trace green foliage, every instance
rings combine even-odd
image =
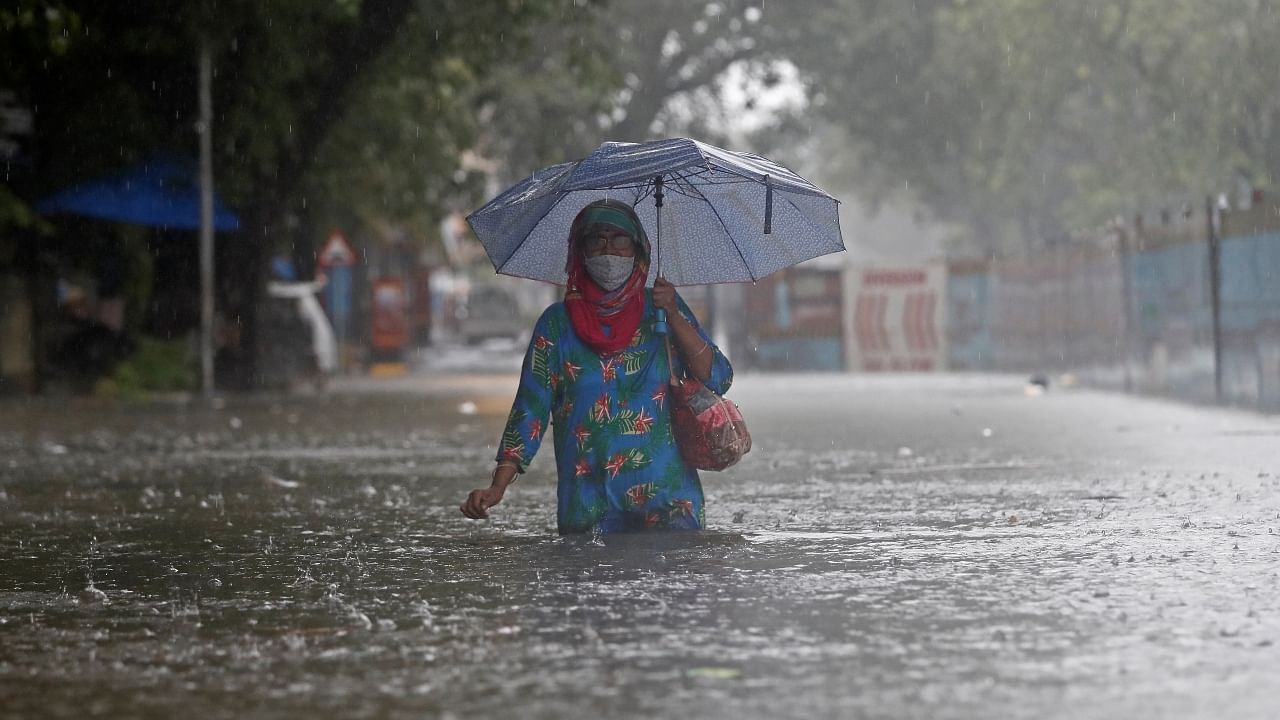
[[[463,167],[462,154],[476,146],[479,133],[476,106],[480,88],[495,71],[526,51],[529,41],[546,26],[574,26],[561,0],[518,0],[479,3],[462,0],[311,1],[307,0],[134,1],[127,4],[77,0],[25,0],[0,9],[0,88],[11,88],[24,105],[39,108],[33,144],[41,149],[38,169],[18,193],[0,194],[0,219],[16,222],[30,198],[164,151],[194,157],[197,49],[207,42],[215,66],[214,103],[215,172],[219,193],[258,231],[265,227],[277,244],[314,242],[313,237],[288,237],[290,227],[304,232],[337,219],[379,232],[405,226],[419,235],[431,234],[442,212],[477,202],[482,184]]]
[[[164,340],[141,335],[134,353],[124,361],[118,364],[110,376],[98,381],[94,389],[95,395],[120,399],[139,399],[150,393],[179,392],[193,390],[196,385],[196,376],[194,363],[188,355],[188,347],[185,340]]]
[[[14,194],[10,189],[0,185],[0,264],[9,263],[16,252],[16,235],[13,230],[34,230],[44,233],[49,232],[49,225],[38,216],[28,204]]]
[[[65,55],[72,41],[81,31],[79,15],[66,9],[65,3],[22,0],[0,8],[0,86],[0,90],[8,93],[26,83],[33,63],[23,62],[25,58],[37,59],[44,64]],[[14,251],[13,238],[10,234],[13,230],[36,229],[47,232],[48,226],[42,224],[26,200],[6,185],[0,185],[0,262],[6,262]],[[14,95],[19,102],[25,98]]]
[[[763,69],[776,55],[769,37],[774,30],[760,0],[651,0],[647,2],[565,3],[530,34],[528,49],[486,76],[476,96],[483,125],[480,146],[484,155],[499,161],[497,171],[504,181],[514,181],[541,166],[582,157],[604,140],[640,141],[666,135],[691,134],[716,142],[723,127],[715,124],[724,114],[672,113],[672,101],[681,100],[711,111],[728,68],[739,62]]]
[[[273,58],[253,62],[267,67],[294,61],[293,82],[282,82],[277,71],[246,113],[230,122],[240,161],[254,163],[253,181],[243,187],[255,188],[284,171],[298,177],[275,195],[282,211],[311,218],[314,225],[340,224],[387,238],[407,229],[412,237],[434,237],[439,219],[447,212],[471,207],[480,202],[484,183],[477,166],[466,158],[479,145],[483,121],[477,110],[477,97],[488,78],[526,54],[540,30],[556,20],[562,2],[547,0],[478,3],[461,0],[400,1],[403,11],[392,33],[386,34],[376,52],[366,52],[349,71],[345,61],[357,52],[333,41],[325,58],[325,33],[316,37],[294,36],[295,48],[281,51],[275,37],[265,37],[257,51]],[[296,135],[295,143],[257,137],[261,117],[276,115],[276,126]],[[364,4],[359,17],[337,16],[332,21],[367,28],[372,14]],[[346,84],[331,82],[334,75],[351,78]],[[316,238],[299,238],[305,245]]]
[[[620,62],[611,49],[609,39],[615,36],[598,31],[605,25],[605,10],[596,2],[550,14],[530,31],[525,50],[496,66],[471,89],[469,101],[476,107],[477,145],[482,154],[497,161],[497,171],[504,182],[511,182],[542,166],[584,156],[602,140],[604,132],[600,119],[611,110],[610,99],[623,82]]]
[[[1194,0],[813,0],[771,4],[755,0],[607,2],[596,0],[330,0],[132,0],[16,0],[0,8],[0,86],[38,110],[34,143],[40,150],[38,174],[0,186],[0,229],[33,224],[31,198],[162,150],[194,156],[196,49],[207,41],[216,67],[214,137],[219,191],[254,230],[237,239],[250,258],[263,243],[312,245],[329,224],[342,224],[354,235],[434,237],[440,216],[481,201],[487,171],[507,183],[542,165],[582,156],[603,139],[632,140],[688,132],[716,142],[730,120],[717,106],[733,66],[767,84],[777,61],[791,62],[802,72],[809,106],[756,137],[757,148],[873,199],[905,192],[923,200],[939,218],[963,223],[981,243],[1004,235],[1046,237],[1186,195],[1200,196],[1241,180],[1269,189],[1280,152],[1280,108],[1271,74],[1280,63],[1280,14],[1257,0],[1206,3]]]
[[[4,33],[7,40],[4,50],[0,51],[9,59],[31,54],[47,57],[54,57],[64,55],[83,28],[79,15],[68,7],[68,3],[36,0],[18,0],[0,8],[0,28]],[[23,70],[22,66],[9,63],[0,72],[0,76],[6,84],[22,79],[15,71]]]
[[[943,218],[962,222],[979,235],[994,236],[1011,227],[1015,238],[1043,239],[1114,217],[1221,190],[1240,177],[1258,187],[1272,187],[1275,162],[1280,155],[1280,104],[1274,101],[1272,70],[1280,59],[1280,18],[1269,4],[1250,1],[1207,3],[1190,0],[923,0],[907,4],[871,0],[832,0],[803,22],[800,41],[782,50],[806,72],[815,111],[830,147],[852,147],[829,164],[847,168],[847,183],[873,195],[908,188]],[[803,144],[803,128],[792,128],[792,143]]]

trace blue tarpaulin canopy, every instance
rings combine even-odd
[[[35,207],[41,215],[76,215],[140,225],[173,229],[198,230],[200,225],[200,195],[193,164],[171,159],[156,159],[137,164],[121,173],[81,183],[44,198]],[[216,231],[233,231],[239,229],[239,219],[215,197],[213,224]]]

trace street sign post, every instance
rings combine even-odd
[[[342,348],[341,357],[342,367],[346,369],[346,351],[350,322],[353,311],[352,303],[353,293],[353,267],[356,262],[356,255],[341,230],[336,229],[331,232],[317,257],[317,263],[327,280],[323,293],[324,303],[334,330],[337,345]]]

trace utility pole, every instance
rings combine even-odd
[[[212,104],[211,91],[212,73],[208,39],[202,39],[199,52],[199,118],[198,125],[200,156],[199,178],[200,198],[199,256],[200,260],[201,328],[200,348],[201,356],[201,391],[204,400],[211,400],[214,394],[213,373],[214,262],[213,200],[214,196],[213,182],[211,138]]]
[[[1135,323],[1133,317],[1134,298],[1132,284],[1132,275],[1131,250],[1129,240],[1130,229],[1120,225],[1117,230],[1117,238],[1120,264],[1121,326],[1120,336],[1121,359],[1123,366],[1124,386],[1125,392],[1132,392],[1134,388],[1131,357],[1133,344],[1131,337],[1132,328]],[[1135,221],[1132,232],[1136,233],[1141,224]]]
[[[1206,225],[1208,237],[1209,283],[1211,309],[1213,353],[1214,361],[1214,380],[1215,400],[1221,402],[1223,398],[1223,352],[1221,322],[1221,307],[1220,262],[1221,254],[1219,232],[1216,223],[1214,198],[1210,195],[1206,201]]]

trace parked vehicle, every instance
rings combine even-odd
[[[470,294],[464,307],[459,309],[459,333],[470,345],[492,338],[502,338],[519,339],[527,332],[527,322],[521,315],[518,303],[508,291],[497,287],[484,287],[474,289]]]

